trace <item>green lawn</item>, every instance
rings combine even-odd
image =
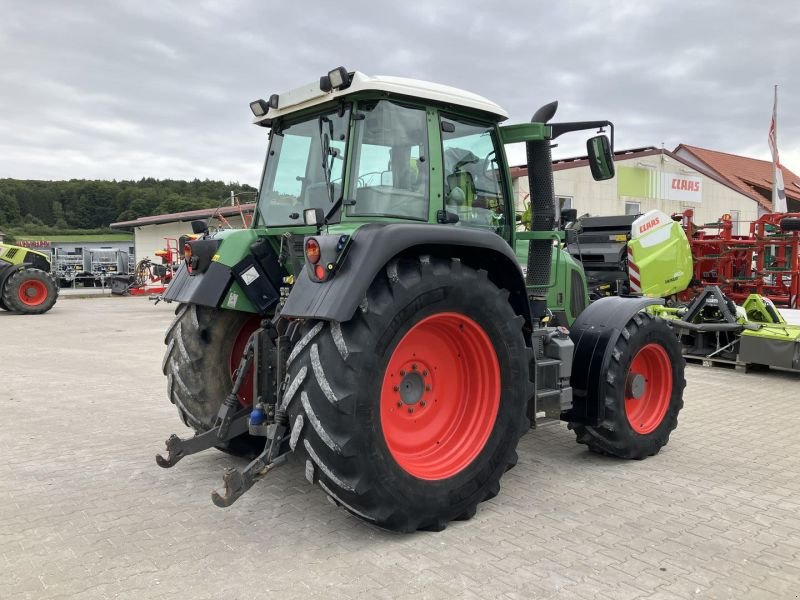
[[[117,242],[128,241],[133,242],[134,237],[130,234],[120,233],[108,233],[110,234],[62,235],[23,235],[15,236],[17,241],[47,241],[55,243],[80,242]]]

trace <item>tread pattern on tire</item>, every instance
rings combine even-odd
[[[464,488],[451,490],[450,506],[426,512],[418,506],[405,506],[401,500],[392,498],[389,490],[396,484],[381,480],[382,472],[369,459],[368,436],[363,430],[370,407],[359,401],[359,388],[368,384],[365,378],[382,378],[377,366],[380,359],[372,351],[377,337],[384,334],[382,323],[396,297],[403,297],[425,277],[454,276],[481,290],[494,289],[495,293],[486,298],[486,310],[503,316],[504,341],[521,356],[519,369],[511,374],[527,399],[533,394],[528,366],[533,351],[526,345],[521,331],[524,320],[514,313],[508,302],[508,292],[497,288],[488,280],[486,272],[473,270],[457,260],[421,257],[413,264],[391,261],[371,285],[363,302],[352,319],[346,322],[317,322],[307,324],[305,334],[295,348],[286,377],[287,390],[284,401],[292,426],[290,445],[306,456],[306,478],[319,485],[332,501],[354,515],[385,528],[399,531],[442,530],[449,521],[469,519],[475,514],[479,502],[493,498],[499,491],[499,478],[517,461],[516,444],[530,424],[525,415],[527,401],[523,402],[496,455],[483,481],[472,481]],[[509,384],[504,373],[504,387]]]
[[[57,282],[51,274],[40,269],[28,267],[18,270],[8,277],[2,290],[2,300],[1,304],[6,311],[25,314],[42,314],[50,310],[57,301],[59,290]],[[34,279],[44,282],[48,289],[48,296],[44,302],[38,306],[28,306],[22,303],[17,296],[17,291],[22,282],[29,279]]]
[[[162,371],[167,379],[167,393],[170,400],[175,406],[182,422],[199,433],[206,431],[214,425],[219,408],[232,387],[229,370],[229,354],[233,339],[249,315],[232,311],[216,310],[191,304],[181,304],[175,310],[175,318],[166,331],[164,340],[167,347],[162,363]],[[265,438],[251,436],[245,433],[218,447],[222,451],[238,456],[253,457],[264,448]]]
[[[629,459],[642,459],[656,454],[668,443],[670,434],[677,426],[679,413],[683,406],[683,392],[685,387],[684,368],[685,362],[681,355],[679,342],[672,331],[663,320],[643,311],[633,316],[622,331],[612,351],[611,364],[606,374],[606,394],[604,400],[604,420],[598,427],[592,427],[570,422],[569,428],[575,431],[577,443],[586,445],[592,452]],[[644,435],[637,434],[628,425],[624,402],[627,368],[633,346],[631,340],[660,334],[672,361],[673,373],[673,388],[669,406],[660,425],[651,433]]]

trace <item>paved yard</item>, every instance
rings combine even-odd
[[[455,523],[442,533],[390,534],[368,526],[328,503],[321,491],[307,485],[299,462],[277,470],[228,510],[213,507],[208,492],[220,484],[223,468],[238,461],[215,451],[188,458],[171,470],[158,469],[153,458],[170,432],[187,433],[167,399],[160,369],[163,331],[171,318],[172,307],[132,298],[62,299],[49,315],[25,318],[0,312],[0,568],[0,598],[371,598],[798,598],[800,586],[800,376],[774,372],[746,374],[719,368],[688,367],[686,407],[671,442],[660,455],[642,462],[627,462],[594,456],[578,445],[564,425],[554,423],[529,434],[521,441],[519,465],[505,476],[500,496],[482,505],[473,521]]]

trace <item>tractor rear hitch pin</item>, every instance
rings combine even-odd
[[[276,456],[284,442],[288,431],[285,423],[280,422],[270,425],[265,450],[242,470],[226,468],[223,478],[225,489],[222,495],[214,489],[211,494],[213,503],[222,509],[231,505],[257,482],[265,477],[274,468],[286,462],[290,451]]]
[[[220,437],[220,431],[218,427],[213,428],[203,433],[183,440],[173,433],[166,441],[167,458],[157,453],[156,458],[157,464],[163,468],[170,468],[186,456],[200,452],[218,445],[221,441],[225,441],[248,431],[250,408],[241,410],[232,417],[224,437]]]

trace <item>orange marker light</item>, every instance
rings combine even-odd
[[[327,274],[324,268],[321,264],[317,264],[315,268],[315,274],[318,280],[323,280],[325,279]]]

